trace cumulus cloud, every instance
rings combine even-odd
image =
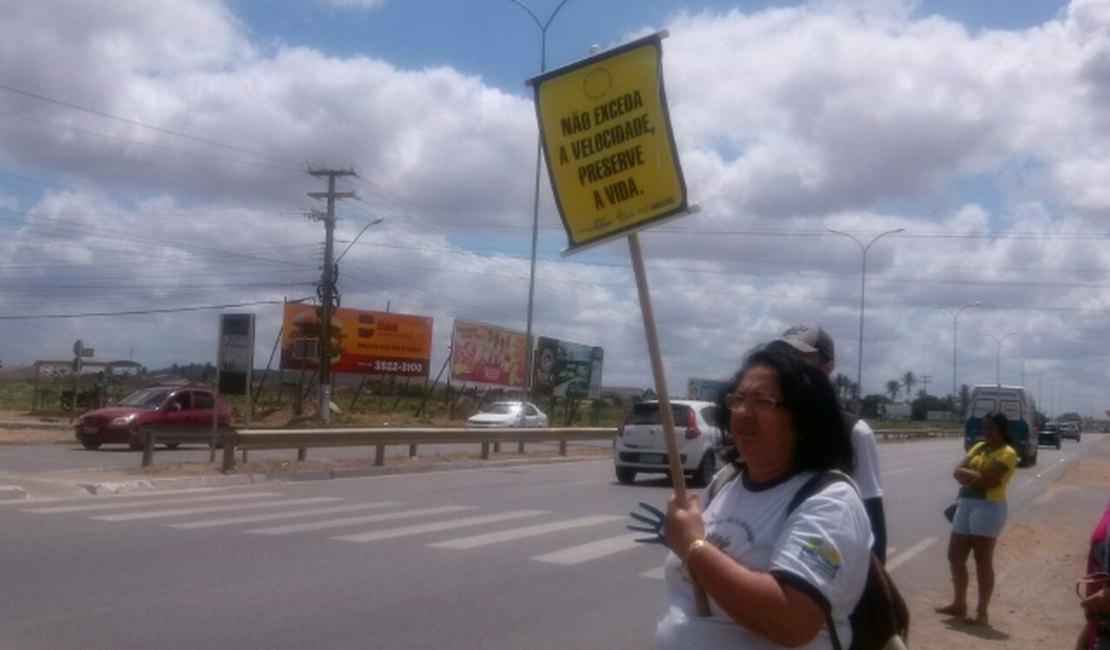
[[[993,380],[994,350],[985,333],[1018,330],[1008,369],[1048,374],[1070,368],[1078,341],[1104,334],[1107,258],[1102,239],[1088,237],[1108,210],[1105,131],[1110,90],[1107,1],[1075,0],[1055,19],[1023,31],[971,30],[909,1],[840,2],[831,0],[792,7],[676,14],[668,20],[664,63],[670,111],[691,198],[702,210],[642,234],[664,354],[677,387],[685,376],[726,376],[749,347],[777,335],[793,322],[819,321],[837,337],[841,371],[853,377],[858,344],[861,249],[829,228],[854,233],[862,242],[901,227],[868,251],[864,390],[873,393],[907,370],[933,375],[943,393],[949,391],[951,320],[939,307],[983,302],[959,318],[966,356],[961,383]],[[405,67],[380,57],[334,55],[309,45],[261,43],[224,2],[198,0],[161,5],[132,0],[91,9],[56,1],[14,3],[0,29],[0,226],[3,230],[0,294],[6,304],[29,314],[109,312],[258,302],[260,356],[276,331],[281,299],[313,295],[319,274],[323,225],[305,218],[323,181],[304,173],[308,167],[353,167],[360,175],[340,182],[360,198],[341,203],[336,236],[342,247],[378,216],[344,258],[339,281],[344,305],[425,314],[436,318],[436,363],[442,363],[451,321],[457,317],[524,329],[536,133],[531,98],[450,66]],[[562,260],[565,239],[544,178],[536,298],[536,333],[606,348],[606,384],[650,384],[638,303],[622,243]],[[188,362],[212,353],[212,312],[2,322],[5,360],[47,358],[79,337],[106,341],[97,348],[142,356],[144,363]],[[1090,386],[1106,380],[1103,364],[1071,375]],[[135,333],[180,330],[168,342]],[[332,5],[373,9],[379,3],[350,1]]]

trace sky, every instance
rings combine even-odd
[[[9,367],[68,357],[77,338],[103,359],[131,359],[154,369],[176,363],[215,362],[219,313],[256,314],[256,367],[265,367],[280,328],[281,302],[314,296],[323,258],[324,226],[307,216],[324,206],[307,194],[327,189],[308,169],[354,169],[337,187],[358,195],[337,205],[336,254],[342,253],[338,286],[343,307],[434,317],[433,372],[444,363],[455,318],[523,331],[526,327],[537,126],[528,77],[584,58],[594,44],[606,49],[664,29],[663,68],[671,124],[690,198],[701,210],[640,233],[668,385],[677,396],[690,378],[726,378],[747,352],[798,322],[819,322],[837,341],[837,370],[875,394],[912,371],[931,395],[952,393],[954,351],[957,384],[1025,383],[1046,412],[1101,413],[1110,407],[1110,326],[1110,190],[1110,0],[827,0],[797,1],[569,0],[555,11],[558,0],[87,0],[0,0],[0,362]],[[648,388],[653,382],[628,249],[621,240],[564,258],[567,241],[545,172],[541,186],[533,330],[536,335],[605,348],[604,385]],[[860,364],[861,275],[866,255],[863,345]]]

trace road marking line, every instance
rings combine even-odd
[[[890,572],[919,554],[939,540],[935,537],[928,537],[912,546],[902,553],[886,562],[885,567],[888,572]]]
[[[286,507],[287,506],[336,501],[341,499],[333,497],[316,497],[303,499],[244,503],[214,506],[207,506],[192,508],[186,508],[108,515],[90,517],[95,520],[112,522],[129,521],[182,516],[215,512],[221,512],[245,509]]]
[[[218,488],[207,487],[203,488],[184,488],[169,490],[160,490],[148,492],[127,492],[115,494],[99,494],[94,497],[97,502],[104,502],[110,500],[151,498],[152,499],[165,498],[170,495],[205,493],[209,493],[217,491],[226,491],[228,488]],[[55,504],[81,502],[86,504],[93,498],[89,495],[75,497],[57,498],[45,497],[0,501],[0,508],[15,507],[23,508],[33,504],[48,503]],[[0,486],[5,479],[14,480],[24,475],[8,474],[0,471]]]
[[[544,511],[522,510],[484,516],[480,516],[413,526],[335,537],[329,538],[334,540],[358,542],[367,542],[456,528],[510,520],[520,518],[548,514]]]
[[[508,541],[576,528],[623,520],[623,516],[595,515],[585,517],[496,532],[430,544],[427,546],[437,548],[468,549],[480,546]]]
[[[665,579],[665,566],[660,566],[651,570],[638,574],[642,577],[653,579],[661,580]]]
[[[241,499],[246,499],[281,496],[279,493],[257,492],[251,493],[211,496],[189,498],[167,499],[158,501],[109,503],[102,503],[65,506],[44,507],[25,510],[23,512],[42,514],[51,514],[77,512],[86,512],[106,510],[130,507],[142,507],[196,503],[203,503]]]
[[[401,512],[345,518],[340,519],[251,530],[246,532],[272,535],[311,531],[359,524],[386,521],[474,509],[474,506],[444,506],[439,507],[411,510]]]
[[[203,528],[283,519],[339,513],[401,505],[396,502],[379,502],[373,503],[337,506],[285,512],[261,514],[239,517],[231,517],[174,524],[168,524],[167,527],[185,529]]]
[[[634,538],[640,537],[640,533],[622,535],[575,546],[530,558],[530,560],[561,565],[575,565],[641,546]]]

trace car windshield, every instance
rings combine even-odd
[[[520,406],[516,404],[500,402],[491,404],[483,409],[483,413],[498,414],[511,414],[520,410]]]
[[[166,390],[152,389],[141,389],[129,395],[121,400],[117,406],[133,407],[147,409],[156,409],[164,402],[170,391]]]

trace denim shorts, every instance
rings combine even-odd
[[[953,532],[958,534],[997,538],[1003,528],[1007,518],[1008,509],[1006,501],[990,501],[983,499],[959,498],[957,510],[953,519]]]

